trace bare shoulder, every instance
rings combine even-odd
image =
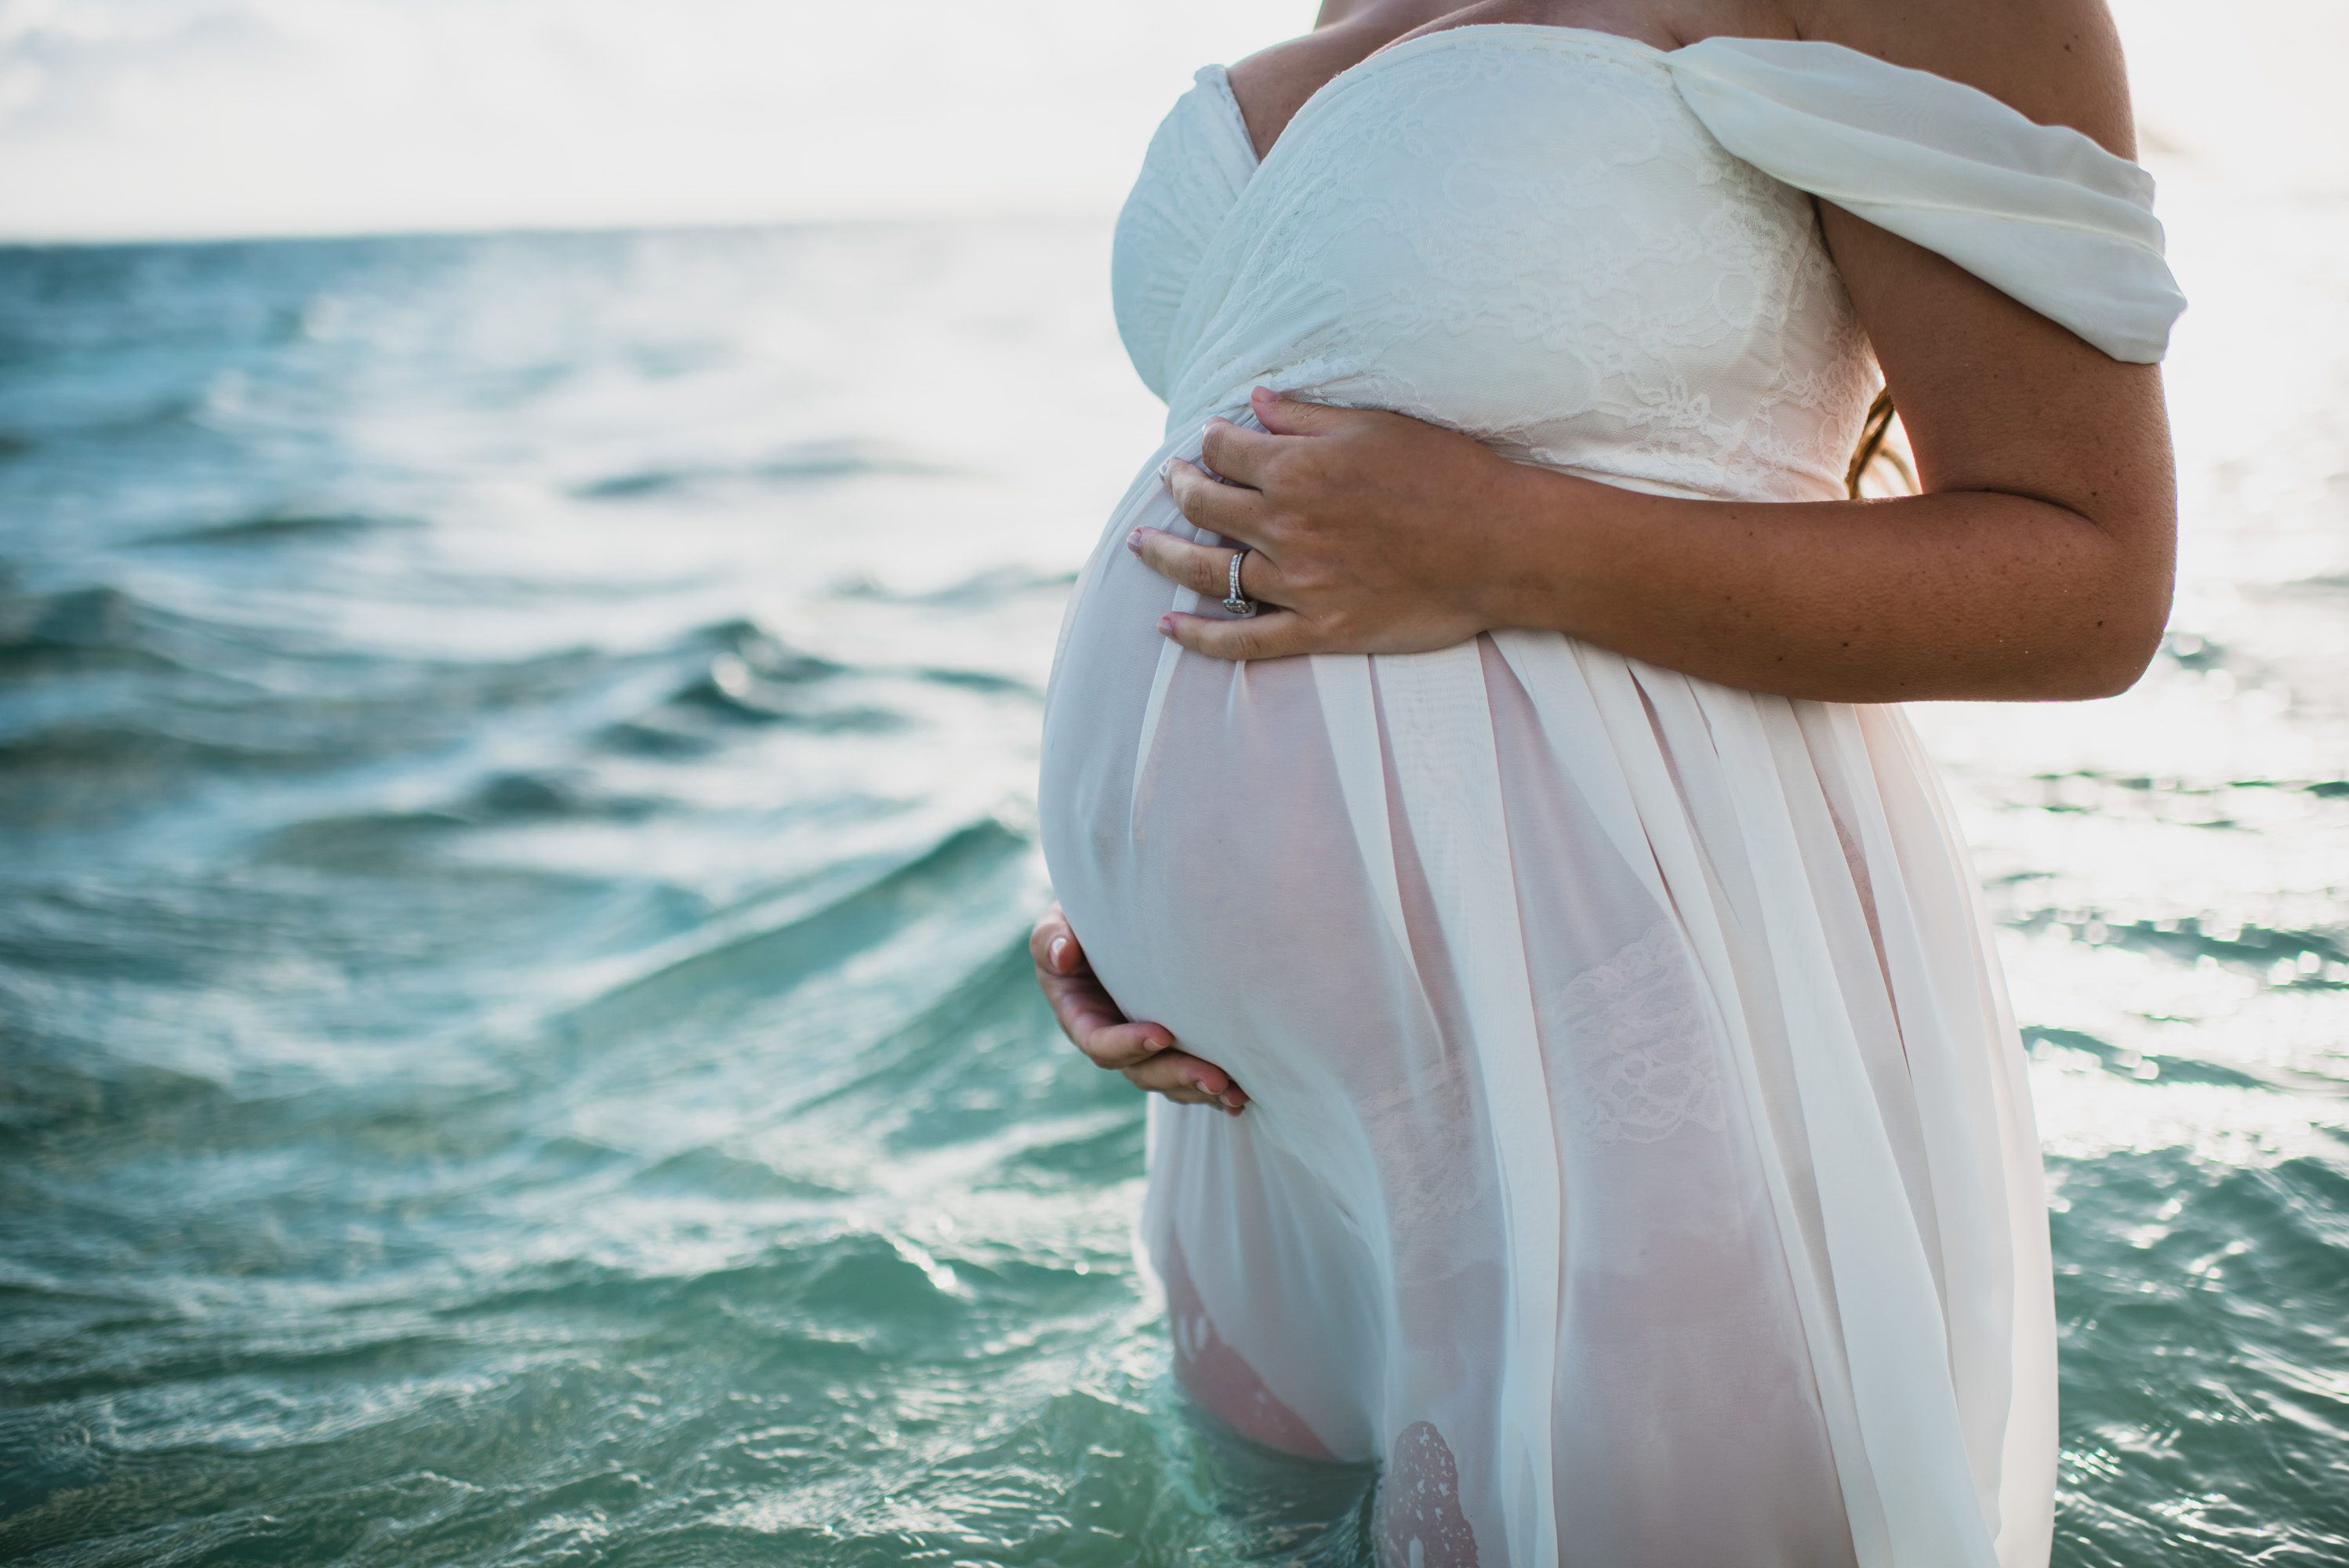
[[[1837,43],[1905,67],[1925,70],[1979,88],[2041,124],[2070,125],[2122,157],[2136,157],[2135,129],[2119,36],[2105,0],[1816,0],[1790,7],[1803,36]]]

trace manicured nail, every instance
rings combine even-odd
[[[1162,482],[1166,481],[1169,478],[1174,459],[1171,456],[1162,460],[1155,472]]]
[[[1171,614],[1162,616],[1157,624],[1157,629],[1162,635],[1172,636],[1174,625],[1174,617]]]
[[[1057,969],[1065,968],[1071,945],[1070,938],[1061,937],[1053,939],[1050,945],[1049,954],[1052,965]]]
[[[1130,552],[1139,554],[1142,530],[1138,527],[1129,531],[1124,543]]]
[[[1246,1098],[1237,1088],[1226,1090],[1220,1098],[1222,1103],[1227,1109],[1237,1112],[1246,1105]]]

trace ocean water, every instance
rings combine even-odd
[[[1157,422],[1108,325],[1102,223],[1076,221],[0,252],[0,1560],[45,1564],[1188,1564],[1360,1562],[1360,1474],[1262,1460],[1187,1417],[1128,1253],[1143,1145],[1139,1098],[1061,1046],[1030,985],[1023,934],[1047,893],[1031,819],[1040,694],[1068,583]],[[2142,687],[2111,704],[1925,710],[2000,918],[2052,1166],[2064,1375],[2061,1564],[2349,1563],[2349,211],[2280,207],[2190,179],[2167,194],[2193,314],[2173,364],[2189,536],[2177,629]]]

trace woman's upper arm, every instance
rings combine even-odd
[[[2117,561],[2140,585],[2156,625],[2167,608],[2175,527],[2172,459],[2158,366],[2118,362],[1944,259],[1824,202],[1821,216],[1829,246],[1897,401],[1928,490],[1996,490],[2053,502],[2089,519],[2118,545]],[[2121,156],[2134,155],[2134,133],[2120,48],[2108,15],[2097,0],[1945,0],[1942,5],[1902,10],[1895,29],[1876,5],[1847,5],[1852,25],[1829,33],[1835,41],[1980,88],[2042,123],[2071,125]]]

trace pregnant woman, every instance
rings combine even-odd
[[[2157,363],[2177,313],[2110,23],[2095,0],[1503,0],[1465,7],[1330,5],[1315,34],[1199,80],[1159,129],[1117,231],[1113,290],[1123,339],[1171,418],[1077,585],[1046,707],[1040,797],[1045,848],[1063,907],[1037,928],[1039,976],[1086,1053],[1154,1089],[1143,1241],[1169,1300],[1178,1375],[1241,1433],[1294,1453],[1381,1462],[1376,1549],[1392,1565],[2010,1568],[2048,1561],[2054,1458],[2054,1325],[2041,1174],[2019,1046],[1951,814],[1897,703],[1910,698],[2085,698],[2124,689],[2151,657],[2168,608],[2175,506]],[[1921,494],[1861,500],[1846,481],[1881,382],[1902,409]]]

